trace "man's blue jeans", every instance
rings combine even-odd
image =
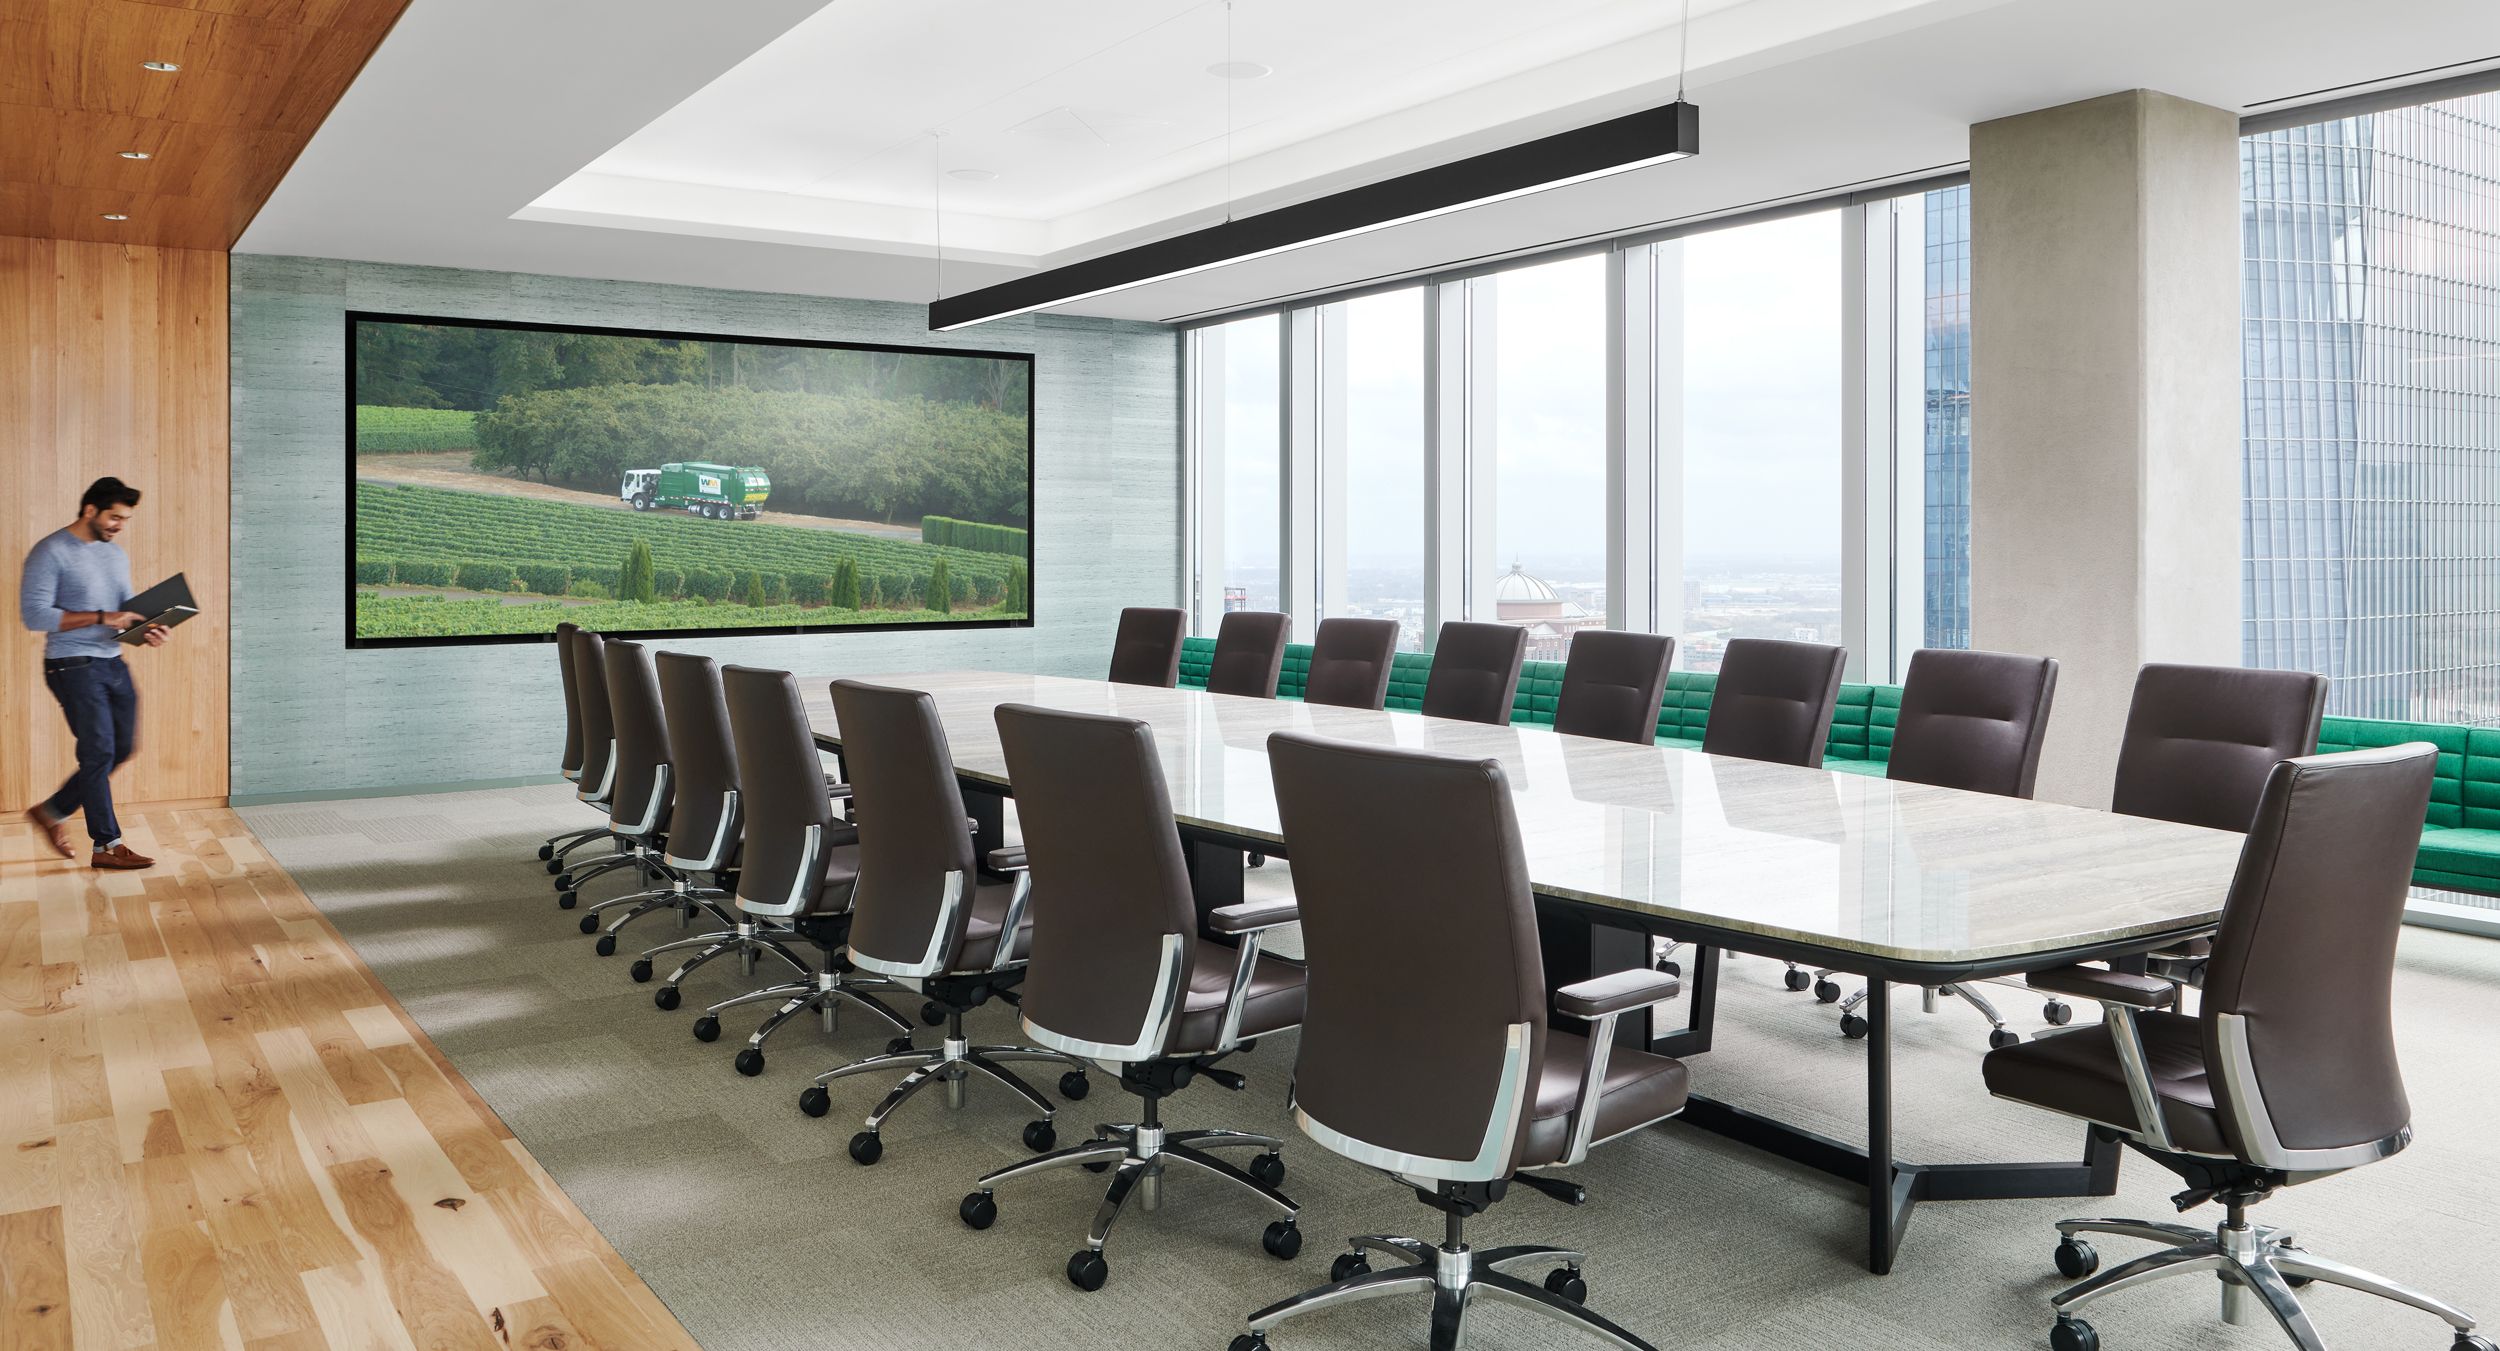
[[[91,658],[83,661],[45,662],[45,683],[63,709],[76,738],[77,770],[44,805],[46,815],[58,822],[83,809],[93,843],[99,850],[120,840],[121,833],[113,806],[109,781],[111,773],[130,758],[136,748],[138,699],[124,660]]]

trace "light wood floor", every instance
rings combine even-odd
[[[132,846],[161,860],[151,872],[108,874],[57,859],[23,822],[0,826],[0,1351],[28,1348],[511,1348],[692,1348],[693,1340],[418,1030],[229,810],[166,811],[124,816]]]

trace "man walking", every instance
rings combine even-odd
[[[25,561],[20,592],[21,616],[27,628],[46,635],[43,667],[47,686],[65,713],[76,739],[77,769],[56,794],[25,813],[62,857],[75,857],[65,820],[82,809],[93,844],[91,866],[98,869],[143,869],[155,861],[126,847],[114,812],[109,777],[136,750],[137,696],[122,656],[118,634],[148,618],[123,609],[133,595],[128,558],[116,541],[140,501],[140,493],[114,477],[104,477],[87,488],[77,521],[37,542]],[[152,625],[143,636],[148,646],[161,646],[168,630]]]

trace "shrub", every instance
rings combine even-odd
[[[856,610],[861,608],[861,592],[859,571],[855,562],[846,558],[837,562],[828,593],[828,601],[836,607]]]
[[[654,587],[660,597],[673,599],[684,595],[685,573],[679,569],[661,568],[654,571]]]
[[[867,593],[862,604],[859,608],[872,610],[885,608],[885,597],[880,583],[877,578],[872,577],[869,581]]]
[[[392,563],[388,560],[371,560],[359,559],[356,564],[356,582],[363,585],[383,585],[392,582]]]
[[[647,541],[638,538],[632,544],[620,572],[617,589],[618,598],[648,605],[657,599],[652,554]]]
[[[485,591],[515,591],[521,586],[514,566],[509,562],[472,560],[460,563],[457,570],[457,585],[466,589]]]
[[[758,573],[750,571],[745,575],[742,591],[745,605],[754,608],[763,608],[767,603],[765,588]]]
[[[360,453],[380,453],[470,449],[476,445],[472,412],[448,409],[358,405],[355,418],[355,449]]]
[[[608,589],[599,582],[585,577],[577,577],[568,590],[567,594],[574,597],[605,600],[610,596]]]
[[[807,605],[821,605],[827,602],[831,579],[825,575],[812,573],[791,573],[786,576],[787,597],[791,602]]]
[[[1029,615],[1029,581],[1025,566],[1019,562],[1010,567],[1005,579],[1003,607],[1011,613]]]
[[[419,586],[450,586],[454,578],[454,566],[447,562],[424,560],[402,560],[394,563],[394,575],[400,584]]]
[[[562,564],[522,563],[514,566],[523,586],[529,591],[544,595],[563,595],[570,589],[573,578],[572,569]]]
[[[943,613],[952,612],[954,600],[953,584],[949,576],[946,560],[941,557],[933,565],[925,593],[927,608]]]
[[[732,579],[728,573],[706,568],[692,568],[685,573],[684,594],[689,598],[719,600],[728,597]]]
[[[1024,529],[940,516],[931,515],[922,517],[922,537],[925,544],[1022,557],[1027,552],[1028,534]]]

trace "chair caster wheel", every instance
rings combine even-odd
[[[1070,1259],[1066,1269],[1067,1279],[1078,1289],[1090,1292],[1100,1290],[1108,1278],[1108,1263],[1099,1252],[1090,1249],[1077,1251]]]
[[[567,872],[559,875],[554,885],[558,891],[572,891],[576,889],[574,876]]]
[[[1295,1221],[1290,1218],[1271,1222],[1262,1233],[1261,1243],[1265,1251],[1279,1260],[1289,1261],[1296,1257],[1302,1248],[1302,1236]]]
[[[975,1230],[986,1230],[994,1224],[997,1216],[997,1208],[991,1193],[976,1191],[965,1196],[959,1206],[959,1217],[966,1226]]]
[[[629,968],[629,973],[634,981],[638,983],[648,982],[654,973],[652,963],[647,959],[637,959]],[[604,951],[601,955],[607,955]]]
[[[2312,1284],[2316,1278],[2305,1276],[2295,1276],[2282,1272],[2286,1284],[2291,1288],[2297,1290]],[[2276,1252],[2301,1253],[2306,1250],[2289,1244],[2276,1246]]]
[[[1332,1263],[1329,1271],[1330,1283],[1340,1282],[1369,1273],[1372,1269],[1366,1257],[1359,1252],[1349,1252],[1338,1256]]]
[[[578,901],[578,892],[568,889],[559,893],[557,903],[560,909],[567,910],[574,909]]]
[[[824,1086],[818,1085],[803,1091],[798,1100],[799,1107],[807,1116],[821,1118],[829,1112],[830,1104],[830,1093]]]
[[[604,958],[612,956],[616,950],[615,936],[611,934],[601,934],[594,944],[594,951],[597,956]]]
[[[1099,1174],[1107,1171],[1113,1166],[1110,1160],[1094,1160],[1082,1163],[1081,1167],[1090,1172]]]
[[[1826,979],[1814,983],[1813,990],[1816,1000],[1821,1003],[1829,1004],[1839,1002],[1843,994],[1841,987],[1836,982]]]
[[[653,1001],[656,1008],[665,1011],[672,1011],[679,1007],[681,1000],[680,990],[673,985],[664,985],[654,992]]]
[[[885,1047],[886,1054],[897,1055],[906,1054],[914,1050],[911,1038],[907,1036],[900,1036],[890,1040]]]
[[[2052,1329],[2050,1340],[2052,1351],[2099,1351],[2099,1339],[2091,1324],[2079,1318],[2060,1317]]]
[[[864,1131],[854,1135],[849,1143],[848,1151],[854,1162],[863,1166],[874,1165],[883,1155],[881,1138],[874,1132]]]
[[[1234,1338],[1228,1346],[1228,1351],[1267,1351],[1269,1345],[1263,1333],[1245,1333]]]
[[[1279,1153],[1267,1153],[1256,1156],[1250,1161],[1245,1170],[1256,1180],[1271,1188],[1280,1188],[1286,1176],[1286,1166]]]
[[[1579,1269],[1571,1266],[1563,1266],[1555,1269],[1547,1275],[1544,1281],[1544,1288],[1549,1292],[1576,1304],[1585,1304],[1588,1292],[1587,1284]]]
[[[1786,989],[1793,992],[1801,992],[1807,990],[1813,982],[1810,974],[1801,969],[1790,968],[1783,974],[1783,984]]]
[[[2098,1270],[2100,1262],[2096,1249],[2088,1242],[2078,1238],[2069,1237],[2062,1240],[2056,1248],[2054,1258],[2057,1269],[2064,1278],[2071,1280],[2082,1280]]]
[[[2473,1334],[2458,1332],[2452,1345],[2451,1351],[2500,1351],[2491,1340]]]
[[[750,1046],[741,1050],[733,1060],[733,1065],[737,1072],[744,1076],[753,1077],[760,1075],[765,1067],[765,1055],[760,1049]]]
[[[1061,1096],[1070,1101],[1078,1101],[1083,1099],[1090,1093],[1090,1082],[1084,1072],[1071,1070],[1060,1076],[1058,1086]]]
[[[1673,977],[1680,978],[1683,973],[1681,964],[1673,960],[1661,960],[1655,964],[1654,968],[1658,973]]]
[[[2061,1001],[2050,1001],[2043,1006],[2043,1017],[2052,1026],[2064,1026],[2070,1024],[2073,1018],[2073,1011],[2071,1006]]]
[[[562,860],[554,858],[552,850],[545,856],[548,860],[545,870],[551,875],[559,874],[564,871],[564,864]]]
[[[600,926],[598,918],[594,915],[586,913],[580,917],[577,927],[582,934],[587,935],[597,932]]]
[[[919,1017],[924,1025],[935,1027],[946,1025],[947,1020],[947,1008],[933,999],[924,1003],[919,1011]]]
[[[717,1016],[705,1015],[695,1021],[692,1028],[693,1034],[698,1041],[709,1043],[715,1041],[720,1033],[720,1024]]]
[[[1840,1031],[1844,1037],[1852,1040],[1863,1039],[1868,1035],[1869,1027],[1866,1019],[1856,1014],[1844,1014],[1840,1020]]]
[[[1992,1050],[2009,1048],[2018,1045],[2021,1040],[2020,1036],[2009,1029],[1998,1028],[1991,1032],[1988,1041]]]
[[[554,852],[554,846],[550,844],[542,844],[539,848],[537,856],[541,861],[553,860]]]
[[[1048,1120],[1036,1120],[1029,1123],[1022,1132],[1022,1139],[1027,1148],[1036,1153],[1048,1152],[1055,1146],[1057,1137],[1053,1123]]]

